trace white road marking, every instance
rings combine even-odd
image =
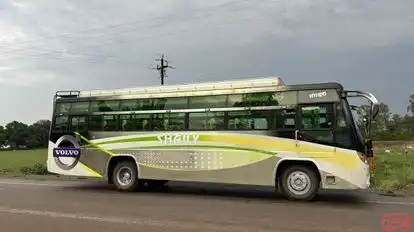
[[[52,211],[46,211],[25,209],[21,209],[4,207],[0,207],[0,213],[18,214],[22,215],[39,216],[54,218],[60,218],[93,221],[107,223],[128,224],[138,226],[153,226],[178,229],[184,229],[194,231],[201,227],[208,230],[213,231],[217,231],[217,227],[224,231],[245,232],[251,231],[253,229],[245,226],[230,225],[222,224],[215,224],[204,222],[200,222],[164,220],[156,220],[147,218],[131,219],[126,218],[122,217],[115,217],[101,216],[81,214],[71,213],[67,213]],[[275,232],[275,230],[269,230],[265,228],[260,231]]]
[[[156,221],[148,219],[138,219],[132,220],[125,218],[115,217],[95,216],[79,214],[71,213],[66,213],[51,211],[32,210],[28,209],[18,209],[14,208],[0,207],[0,212],[5,213],[19,214],[37,216],[43,216],[55,218],[61,218],[78,219],[96,221],[103,222],[116,223],[129,224],[133,224],[163,226],[169,226],[164,222],[160,221]]]
[[[64,187],[69,185],[61,184],[44,183],[25,182],[9,181],[0,181],[0,185],[23,185],[40,186],[45,186],[60,187]]]
[[[77,186],[79,186],[79,183],[65,183],[67,184],[60,183],[62,184],[54,183],[41,183],[26,181],[12,180],[10,181],[0,181],[0,185],[18,185],[37,186],[41,186],[58,187]],[[384,201],[376,200],[378,201],[372,200],[368,200],[364,201],[360,201],[360,203],[378,204],[395,205],[414,206],[414,202],[400,201],[402,202],[396,201]],[[85,183],[86,182],[82,183],[85,184]]]
[[[363,203],[379,204],[383,204],[396,205],[405,205],[414,206],[414,202],[401,202],[385,201],[363,201]]]

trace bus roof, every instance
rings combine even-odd
[[[56,92],[56,97],[71,98],[73,97],[78,98],[84,98],[107,97],[123,95],[155,94],[160,93],[194,92],[197,91],[225,90],[230,89],[257,88],[274,87],[281,91],[286,90],[302,90],[325,89],[338,89],[342,90],[344,88],[338,83],[325,83],[313,84],[291,85],[285,85],[282,79],[276,76],[277,77],[263,77],[247,79],[230,80],[211,82],[206,82],[183,84],[156,86],[125,88],[112,89],[88,90],[76,91],[72,90],[68,91],[60,91]]]

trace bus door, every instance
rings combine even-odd
[[[311,104],[302,104],[298,105],[297,125],[298,125],[295,135],[296,145],[298,154],[303,157],[327,157],[333,157],[335,152],[334,141],[334,103],[313,103]]]

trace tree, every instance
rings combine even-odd
[[[4,127],[2,126],[0,126],[0,146],[4,145],[4,144],[6,141],[6,131]]]
[[[396,133],[401,130],[400,126],[404,119],[400,115],[396,114],[393,115],[388,127],[390,132],[392,133]]]
[[[374,122],[375,127],[376,131],[387,131],[390,121],[391,113],[387,104],[383,103],[380,103],[379,107],[379,111]]]
[[[26,124],[16,121],[12,121],[6,125],[6,133],[7,139],[9,144],[12,144],[16,146],[24,146],[26,141],[29,136],[28,126]]]
[[[388,105],[384,103],[380,103],[379,107],[379,111],[375,119],[372,123],[371,128],[371,133],[373,134],[381,132],[384,132],[388,130],[388,126],[390,125],[390,121],[391,115]],[[363,105],[361,108],[369,115],[367,115],[369,118],[370,106],[370,105]],[[357,123],[362,125],[362,121]]]
[[[13,148],[25,147],[30,148],[34,148],[47,147],[48,143],[48,139],[51,122],[48,120],[40,120],[29,126],[21,122],[15,121],[10,122],[4,127],[0,125],[0,145],[9,145]]]
[[[414,93],[412,94],[411,95],[409,99],[409,104],[407,108],[407,112],[411,112],[412,116],[414,116]]]
[[[29,126],[31,146],[40,147],[47,147],[48,143],[49,130],[50,128],[51,122],[48,120],[40,120]]]

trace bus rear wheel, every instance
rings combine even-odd
[[[131,161],[121,161],[116,164],[116,165],[114,169],[113,168],[112,180],[118,190],[124,192],[130,192],[135,191],[138,187],[142,185],[142,181],[138,178],[138,172],[137,167],[135,163]]]
[[[317,174],[314,169],[307,166],[301,165],[285,167],[281,174],[280,179],[280,183],[281,191],[284,196],[290,200],[303,201],[309,201],[313,200],[316,196],[319,188],[319,179]]]

